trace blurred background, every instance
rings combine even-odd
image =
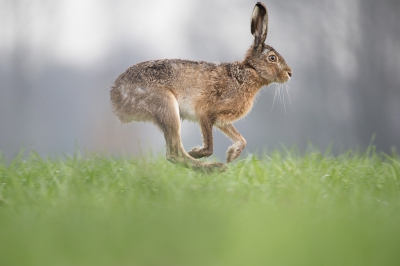
[[[221,62],[242,60],[253,39],[250,30],[250,17],[256,1],[244,0],[231,1],[225,0],[151,0],[56,0],[0,0],[0,151],[9,161],[24,148],[37,151],[43,157],[83,150],[116,154],[136,155],[151,151],[156,154],[165,152],[164,136],[152,124],[135,122],[123,126],[112,113],[109,98],[110,87],[116,78],[130,66],[141,61],[168,58],[176,58]],[[295,146],[302,152],[311,144],[323,151],[330,145],[334,153],[354,149],[365,150],[375,134],[373,144],[381,151],[388,153],[400,145],[400,1],[396,0],[303,0],[291,0],[281,1],[263,0],[269,11],[269,30],[266,42],[282,54],[294,71],[290,84],[290,102],[286,92],[276,99],[273,107],[275,84],[261,90],[251,114],[234,124],[249,143],[244,153],[258,153]],[[201,143],[201,137],[197,123],[183,122],[182,139],[186,150]],[[231,141],[215,130],[214,152],[221,161]]]

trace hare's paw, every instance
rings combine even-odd
[[[215,173],[220,173],[225,171],[228,169],[226,165],[222,163],[215,162],[211,163],[202,163],[198,162],[200,163],[195,164],[189,167],[196,171],[208,174]]]
[[[227,163],[229,163],[238,157],[241,153],[244,148],[244,145],[233,145],[228,149],[226,159]]]
[[[213,153],[212,149],[200,148],[201,147],[196,147],[192,149],[187,153],[192,157],[198,159],[198,158],[209,157]]]
[[[205,172],[209,173],[216,172],[223,172],[227,170],[228,169],[226,165],[222,163],[214,162],[212,163],[207,163],[204,167]]]

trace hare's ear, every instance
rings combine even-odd
[[[254,49],[257,49],[265,40],[267,35],[268,29],[268,13],[266,8],[264,4],[260,2],[259,2],[255,5],[251,18],[251,32],[254,37]]]

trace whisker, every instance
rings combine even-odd
[[[285,115],[286,113],[286,108],[285,99],[284,94],[285,96],[283,89],[284,88],[282,84],[281,86],[282,92],[282,98],[284,107]]]
[[[282,95],[281,92],[282,88],[282,84],[280,84],[279,87],[279,95],[281,103],[282,104],[284,100]]]
[[[291,101],[289,93],[290,89],[288,85],[286,85],[286,90],[290,105],[291,105]]]
[[[276,97],[278,89],[278,83],[275,87],[275,90],[273,102],[270,113],[272,113],[272,112],[274,105],[274,104]]]

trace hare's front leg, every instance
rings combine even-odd
[[[236,130],[232,124],[226,124],[224,125],[217,125],[218,128],[225,134],[234,142],[233,145],[228,148],[226,160],[227,160],[227,163],[231,162],[239,156],[246,145],[246,141],[242,135]]]
[[[213,139],[212,130],[213,124],[210,118],[206,116],[202,116],[204,117],[200,117],[199,122],[202,134],[203,140],[203,147],[197,147],[193,148],[188,152],[191,157],[196,158],[209,157],[213,152]]]

